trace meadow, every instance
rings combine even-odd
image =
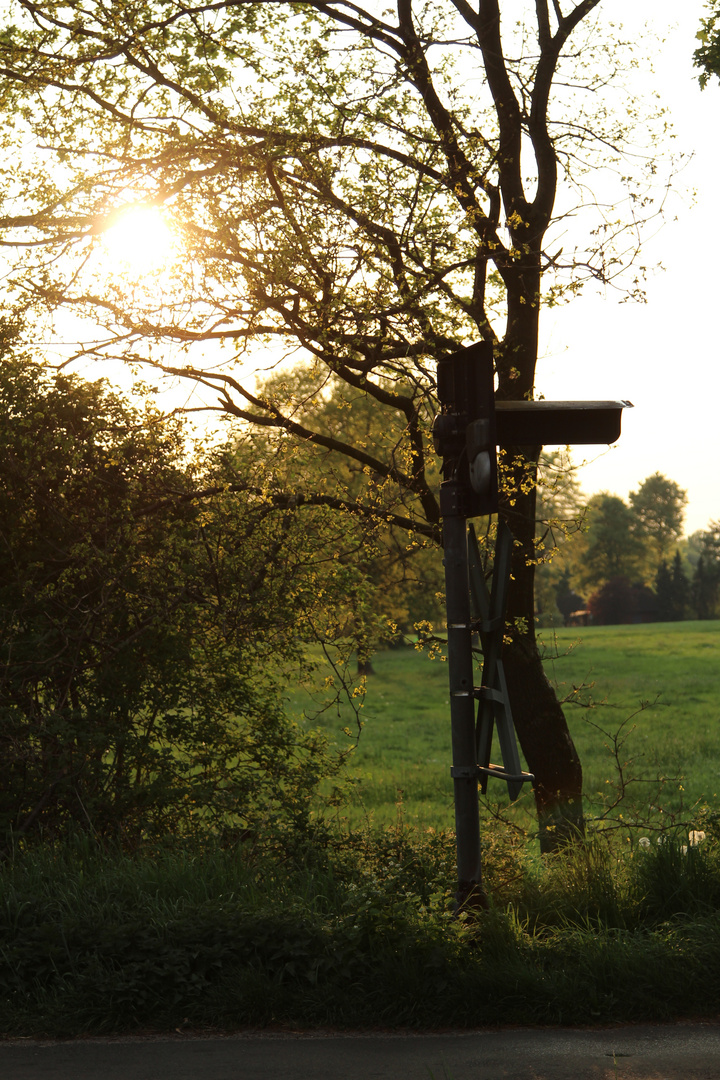
[[[582,760],[589,816],[601,817],[624,783],[624,798],[612,817],[651,814],[666,822],[692,820],[696,803],[714,804],[720,791],[720,621],[543,630],[542,646],[547,674],[563,700],[570,730]],[[381,827],[395,821],[401,812],[407,822],[426,827],[452,828],[453,820],[447,663],[409,647],[379,651],[373,658],[361,715],[364,726],[350,764],[356,787],[347,814],[352,824],[367,822]],[[302,709],[340,745],[348,743],[343,728],[355,729],[355,715],[349,707],[318,712],[320,706],[295,693],[289,702],[296,711]],[[504,785],[493,781],[486,812],[509,807]],[[517,821],[531,824],[531,795],[527,792],[510,811]]]

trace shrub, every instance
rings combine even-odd
[[[337,774],[339,763],[319,734],[305,731],[285,715],[276,681],[280,664],[303,664],[302,625],[317,586],[305,536],[291,515],[270,514],[263,500],[245,493],[196,498],[208,462],[191,462],[182,424],[149,408],[136,408],[104,385],[50,372],[16,351],[8,328],[0,369],[0,753],[4,779],[0,796],[0,835],[54,837],[70,826],[135,843],[141,836],[211,827],[250,827],[262,818],[306,822],[321,780]]]

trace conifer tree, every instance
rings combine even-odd
[[[697,562],[691,585],[691,600],[697,618],[703,620],[716,618],[718,592],[718,577],[713,563],[702,553]]]
[[[688,579],[683,567],[682,560],[679,550],[676,551],[672,566],[671,583],[672,618],[675,622],[685,619],[689,603],[690,588]]]
[[[664,559],[658,568],[655,578],[654,587],[658,605],[658,620],[663,622],[670,621],[674,618],[674,601],[673,578],[666,561]]]

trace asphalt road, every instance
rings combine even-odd
[[[376,1033],[346,1035],[314,1032],[295,1034],[245,1032],[224,1037],[146,1037],[60,1041],[16,1040],[0,1043],[0,1080],[716,1080],[720,1080],[720,1022],[692,1023],[669,1025],[643,1025],[596,1029],[510,1029],[436,1034]]]

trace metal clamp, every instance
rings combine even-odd
[[[478,777],[478,768],[476,764],[471,766],[451,766],[450,771],[452,777],[454,778],[473,779]]]

